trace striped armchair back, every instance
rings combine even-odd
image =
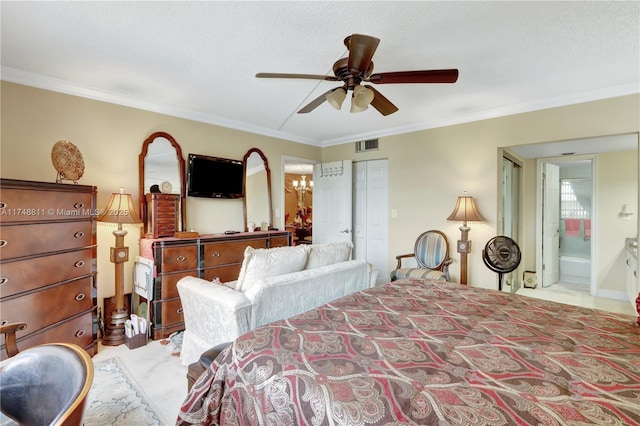
[[[431,230],[420,235],[416,241],[415,245],[414,252],[418,265],[423,268],[436,269],[441,269],[444,263],[449,257],[449,252],[448,243],[446,237],[441,231]]]

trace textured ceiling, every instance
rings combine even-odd
[[[268,2],[0,2],[2,80],[54,90],[315,145],[323,146],[639,92],[640,68],[640,2],[624,2]],[[309,114],[296,114],[296,110],[339,83],[313,80],[255,79],[257,72],[332,74],[332,64],[347,53],[342,40],[351,33],[362,33],[382,39],[373,59],[376,72],[449,68],[458,68],[461,74],[456,84],[384,84],[375,87],[400,108],[397,113],[384,117],[372,108],[358,114],[350,114],[347,101],[340,112],[325,103]]]

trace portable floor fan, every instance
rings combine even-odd
[[[489,269],[499,274],[499,290],[502,290],[503,275],[511,272],[519,266],[521,259],[521,252],[516,242],[511,238],[504,236],[497,236],[488,241],[482,253],[482,257],[485,264]]]

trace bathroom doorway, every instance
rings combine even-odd
[[[543,288],[566,290],[586,294],[596,294],[593,286],[592,245],[595,194],[593,180],[595,158],[591,156],[573,156],[569,158],[562,157],[540,159],[538,168],[541,187],[540,219],[542,223],[539,228],[542,232],[541,239],[541,284]]]

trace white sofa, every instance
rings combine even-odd
[[[181,354],[182,365],[188,365],[198,360],[203,352],[218,344],[231,341],[251,330],[265,324],[299,314],[343,296],[375,285],[378,269],[362,260],[351,260],[352,242],[342,242],[317,245],[305,245],[267,249],[246,248],[238,280],[220,285],[195,277],[187,277],[180,280],[177,285],[182,304],[185,324],[185,329]]]

